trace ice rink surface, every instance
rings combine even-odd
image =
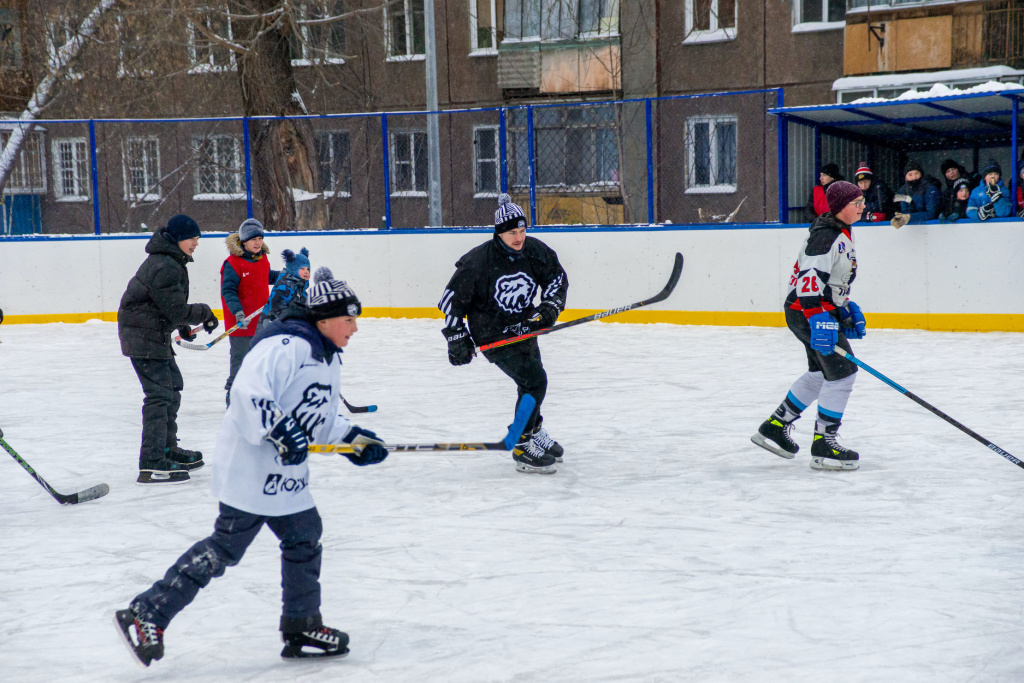
[[[264,529],[239,566],[214,581],[167,629],[165,658],[144,671],[132,660],[115,633],[111,614],[148,586],[190,545],[210,533],[217,508],[208,491],[209,465],[184,486],[136,486],[142,393],[128,360],[120,356],[115,323],[0,326],[0,424],[8,442],[62,493],[106,481],[112,491],[100,500],[62,508],[5,453],[0,504],[0,677],[9,681],[589,681],[1024,681],[1024,472],[863,371],[859,375],[841,434],[862,456],[857,472],[823,473],[808,468],[812,415],[796,423],[802,452],[786,461],[750,444],[749,437],[806,367],[802,350],[786,329],[589,324],[540,340],[550,383],[544,423],[567,451],[555,476],[517,474],[508,453],[394,455],[377,467],[356,468],[340,457],[312,456],[313,493],[324,521],[323,614],[326,622],[351,634],[351,655],[339,661],[292,663],[279,659],[280,561],[275,537]],[[365,319],[344,356],[344,392],[350,404],[379,404],[379,412],[355,418],[391,442],[499,440],[512,416],[513,383],[481,358],[464,368],[449,367],[438,321]],[[854,350],[869,364],[1018,457],[1024,457],[1024,335],[871,330]],[[205,352],[179,351],[185,386],[178,427],[183,446],[203,450],[209,460],[222,416],[227,343]]]

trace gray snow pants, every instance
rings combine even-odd
[[[144,461],[151,461],[163,458],[166,449],[177,445],[177,431],[176,418],[180,405],[183,386],[183,379],[174,359],[154,359],[130,358],[131,362],[141,384],[144,394],[142,413],[142,438],[140,452],[140,468]]]

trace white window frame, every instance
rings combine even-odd
[[[845,15],[843,21],[828,21],[828,0],[793,0],[793,22],[792,33],[813,32],[842,29],[846,27]],[[820,2],[822,5],[822,15],[825,20],[818,22],[802,22],[801,19],[803,5],[808,2]]]
[[[88,141],[86,137],[70,137],[68,138],[55,138],[51,140],[51,146],[54,194],[57,202],[90,202],[90,178],[91,168]],[[72,174],[72,183],[75,190],[71,193],[64,193],[63,175],[66,170],[70,170]],[[62,145],[70,145],[71,155],[71,164],[70,169],[64,166],[61,150]]]
[[[686,171],[687,186],[683,194],[725,194],[737,192],[738,184],[738,150],[739,140],[738,117],[731,115],[720,115],[716,116],[696,116],[686,119],[686,131],[685,135],[686,153]],[[718,128],[719,123],[733,123],[736,131],[736,157],[735,162],[737,177],[737,184],[715,184],[718,160],[716,156]],[[694,137],[692,133],[692,127],[696,124],[709,124],[709,154],[708,165],[711,184],[707,185],[697,185],[694,178],[696,166]]]
[[[474,172],[474,198],[484,198],[497,197],[501,192],[501,163],[500,140],[500,126],[487,124],[485,125],[477,125],[473,126]],[[482,158],[478,157],[477,133],[481,130],[490,130],[494,132],[495,139],[494,158]],[[492,191],[480,191],[479,164],[492,162],[495,164],[495,177],[498,186]]]
[[[468,0],[470,5],[470,26],[471,48],[469,56],[473,57],[480,56],[495,56],[498,54],[497,45],[497,25],[496,0],[489,0],[491,19],[490,34],[491,32],[491,47],[479,47],[478,42],[478,34],[479,26],[478,17],[476,13],[477,9],[478,0]]]
[[[27,136],[23,145],[17,156],[7,182],[0,196],[7,195],[20,195],[25,194],[40,195],[45,194],[47,177],[46,160],[44,149],[43,132],[38,128]],[[0,149],[6,146],[12,132],[12,127],[8,126],[0,130]]]
[[[235,52],[225,47],[213,45],[213,48],[209,48],[208,61],[201,63],[197,54],[196,41],[200,34],[190,20],[188,26],[188,50],[190,63],[188,70],[188,74],[213,73],[220,73],[237,70]],[[212,12],[222,12],[225,16],[228,40],[233,40],[231,20],[226,7],[208,7],[197,10],[200,18],[211,32],[215,32],[209,23]],[[230,66],[217,65],[213,61],[213,49],[218,47],[228,52]]]
[[[299,28],[302,38],[301,48],[302,52],[302,56],[291,60],[292,66],[311,66],[317,64],[324,64],[341,65],[346,63],[343,57],[310,56],[307,51],[309,46],[309,26],[300,23]],[[305,2],[297,3],[297,9],[301,20],[307,19],[310,5],[316,3],[307,1]]]
[[[315,137],[328,141],[328,148],[332,163],[334,160],[334,146],[330,141],[333,136],[338,136],[343,135],[348,139],[349,147],[349,157],[348,161],[349,183],[351,186],[351,154],[352,150],[351,145],[351,132],[347,130],[330,130],[326,131],[319,131]],[[330,189],[323,187],[322,189],[324,197],[333,197],[346,198],[351,197],[351,192],[343,190],[334,190],[333,188],[339,185],[335,181]],[[320,163],[319,156],[320,149],[318,147],[318,164]]]
[[[193,191],[192,201],[214,201],[237,200],[246,198],[244,178],[244,168],[242,162],[241,140],[238,136],[227,134],[216,134],[205,136],[197,136],[192,138],[192,149],[195,160]],[[230,169],[236,169],[238,191],[234,192],[203,192],[201,175],[203,157],[199,146],[204,143],[226,139],[231,140],[232,146],[233,164],[227,165],[220,159],[214,159],[214,164],[223,165]],[[224,188],[214,188],[219,191]]]
[[[417,135],[423,135],[423,144],[427,145],[427,133],[425,129],[393,130],[390,135],[389,161],[391,166],[390,173],[390,197],[427,197],[430,182],[429,173],[429,159],[426,174],[426,188],[422,190],[395,190],[398,164],[408,164],[411,169],[411,176],[414,188],[416,176],[416,150],[415,141]],[[398,161],[395,149],[397,136],[409,136],[411,153],[409,161]]]
[[[709,21],[711,28],[704,30],[694,30],[695,21],[694,17],[696,0],[685,0],[685,24],[686,36],[682,42],[684,44],[697,44],[728,41],[736,39],[736,30],[738,22],[738,8],[739,0],[734,1],[734,18],[733,27],[725,28],[718,28],[718,10],[719,0],[710,0],[710,14]]]
[[[124,139],[122,151],[122,163],[124,187],[124,200],[133,204],[158,201],[162,196],[159,180],[161,176],[160,149],[159,138],[153,134],[146,136],[130,136]],[[134,194],[131,179],[131,172],[132,168],[130,156],[131,144],[143,143],[140,148],[142,152],[141,165],[144,177],[145,192],[141,194]],[[149,167],[149,159],[150,153],[145,144],[150,142],[155,143],[155,173],[150,178]]]
[[[386,61],[393,62],[424,61],[426,57],[425,53],[412,53],[415,43],[413,32],[414,28],[412,5],[412,0],[392,0],[396,3],[401,2],[406,18],[404,39],[406,52],[399,55],[391,55],[393,37],[391,33],[387,2],[383,5],[384,19],[385,49]],[[424,31],[426,30],[424,19]]]

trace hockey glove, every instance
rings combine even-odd
[[[382,441],[374,432],[357,427],[353,425],[343,439],[343,442],[356,446],[363,445],[357,453],[345,454],[352,463],[358,466],[365,466],[381,463],[389,454]]]
[[[559,314],[559,309],[555,303],[548,301],[544,301],[536,308],[534,313],[527,321],[532,331],[549,328],[555,323]]]
[[[458,366],[467,364],[471,362],[475,353],[475,349],[474,344],[467,330],[460,325],[453,327],[446,327],[442,331],[448,344],[448,354],[449,362],[454,366]]]
[[[900,213],[896,213],[892,219],[891,219],[890,223],[894,228],[899,229],[908,223],[911,217],[907,214]]]
[[[986,190],[986,194],[989,198],[990,202],[994,202],[1002,197],[1002,192],[997,184],[989,184]]]
[[[307,459],[309,442],[305,433],[292,417],[279,413],[266,438],[267,441],[274,445],[280,455],[281,464],[288,466],[299,465]]]
[[[205,331],[209,333],[216,329],[219,325],[219,321],[208,306],[203,318],[202,323]]]
[[[1024,219],[1024,207],[1022,207],[1022,208],[1018,214],[1018,217]],[[0,322],[2,322],[2,312],[0,312]]]
[[[179,335],[183,340],[192,342],[196,339],[196,335],[192,333],[190,325],[185,325],[178,328],[177,329]]]
[[[840,316],[842,324],[842,330],[845,336],[849,339],[860,339],[866,336],[866,321],[859,305],[852,301],[848,301],[847,305],[840,309]]]
[[[0,323],[4,322],[3,321],[3,312],[1,308],[0,310]],[[1021,212],[1024,213],[1024,211]],[[1022,217],[1024,217],[1023,215]]]
[[[235,318],[238,329],[244,330],[248,328],[248,323],[246,320],[244,312],[240,311],[232,313]]]
[[[982,206],[978,210],[978,214],[979,220],[984,221],[993,218],[995,215],[995,209],[994,204],[990,202]]]
[[[811,331],[811,337],[810,344],[812,349],[824,355],[831,355],[838,340],[839,323],[827,312],[823,311],[808,318]]]

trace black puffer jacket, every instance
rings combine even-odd
[[[171,334],[177,327],[184,325],[197,325],[210,315],[210,307],[205,304],[188,304],[189,280],[186,265],[194,259],[185,254],[164,230],[156,231],[145,247],[148,256],[129,283],[120,303],[118,314],[118,329],[122,354],[134,358],[166,359],[172,357]]]

